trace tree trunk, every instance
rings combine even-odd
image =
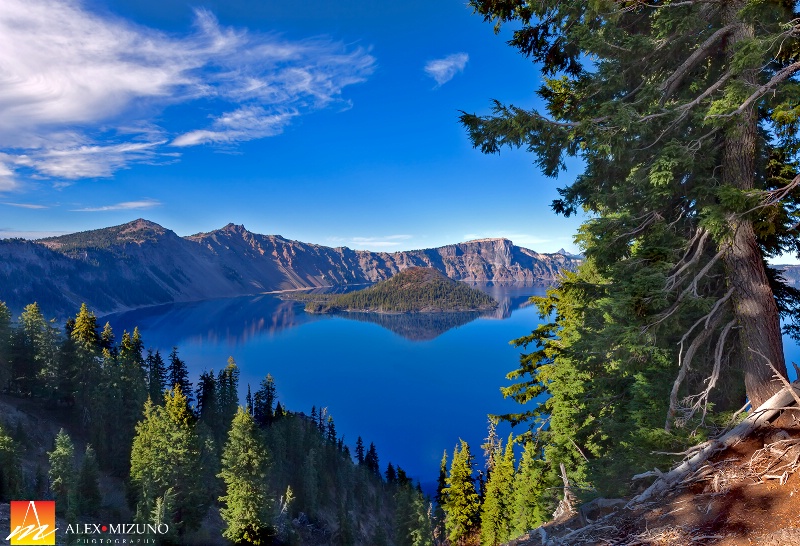
[[[783,387],[780,383],[773,381],[773,372],[764,359],[768,359],[779,372],[786,376],[779,315],[774,296],[768,282],[762,255],[757,242],[751,221],[731,214],[728,221],[731,232],[729,242],[730,246],[723,258],[728,280],[734,291],[732,297],[734,313],[738,323],[739,352],[737,356],[744,374],[746,392],[753,408],[757,408]],[[743,190],[754,189],[757,121],[757,115],[754,107],[750,107],[727,129],[722,166],[723,184]],[[728,47],[731,56],[737,42],[753,37],[753,28],[748,25],[740,25],[731,35]],[[741,0],[727,2],[725,17],[727,23],[735,22],[745,2]],[[756,70],[746,70],[739,77],[749,86],[756,87]]]

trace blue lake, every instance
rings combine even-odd
[[[166,358],[174,345],[188,365],[193,383],[202,370],[221,370],[232,355],[240,368],[241,404],[249,382],[254,392],[267,372],[275,377],[280,403],[292,411],[310,412],[312,406],[325,407],[353,452],[357,436],[376,445],[382,469],[389,462],[402,467],[428,491],[432,491],[444,449],[450,453],[460,437],[467,441],[477,456],[486,433],[487,414],[518,411],[518,404],[502,398],[500,387],[509,384],[504,375],[517,367],[520,350],[509,345],[509,341],[530,332],[539,322],[538,313],[526,303],[530,295],[545,293],[543,286],[479,285],[502,303],[492,315],[459,314],[443,315],[312,315],[304,312],[302,304],[266,295],[159,306],[106,317],[119,337],[123,329],[140,328],[146,347],[160,350]],[[800,362],[800,347],[785,337],[786,355],[790,376],[795,374],[791,362]],[[511,429],[500,426],[501,437]]]
[[[325,407],[335,420],[337,432],[353,450],[358,436],[376,445],[382,469],[389,462],[399,465],[428,489],[435,482],[443,450],[450,452],[461,437],[468,442],[476,456],[486,434],[487,414],[516,411],[518,404],[502,398],[500,387],[509,384],[504,375],[517,367],[520,351],[508,342],[530,332],[539,321],[537,311],[526,302],[531,295],[545,293],[543,286],[479,285],[502,303],[497,311],[485,316],[470,314],[376,315],[312,315],[304,312],[302,304],[267,295],[158,306],[101,318],[110,322],[117,335],[138,325],[147,348],[159,349],[166,358],[174,345],[187,363],[193,383],[202,370],[221,370],[232,355],[240,368],[241,404],[249,383],[254,392],[267,372],[275,377],[280,402],[289,409],[309,413],[312,406]]]

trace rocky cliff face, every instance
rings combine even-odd
[[[32,242],[19,240],[0,240],[0,297],[17,313],[26,304],[35,301],[50,315],[63,317],[74,312],[83,301],[99,314],[156,304],[251,294],[268,291],[378,282],[410,267],[433,267],[456,280],[552,282],[562,269],[574,269],[580,260],[560,254],[541,254],[514,245],[508,239],[484,239],[437,248],[393,253],[356,251],[343,247],[333,248],[289,240],[277,235],[253,234],[240,225],[230,224],[219,230],[183,237],[157,224],[141,219],[123,225]]]

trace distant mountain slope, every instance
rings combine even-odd
[[[252,294],[267,291],[377,282],[413,266],[432,267],[457,280],[551,282],[562,269],[574,269],[580,260],[558,254],[541,254],[514,245],[508,239],[484,239],[437,248],[394,253],[358,251],[343,247],[335,248],[289,240],[277,235],[258,235],[234,223],[211,232],[182,237],[155,223],[139,219],[127,224],[30,242],[18,239],[0,240],[0,296],[16,313],[27,303],[37,301],[48,316],[63,317],[76,311],[81,302],[85,302],[99,314],[165,303]]]
[[[499,303],[483,292],[458,281],[448,278],[441,272],[433,268],[411,267],[396,274],[390,278],[362,290],[340,294],[310,296],[314,298],[306,306],[306,311],[321,313],[344,311],[391,313],[420,313],[431,312],[484,311],[497,308]]]

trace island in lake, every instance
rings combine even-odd
[[[450,279],[436,269],[419,267],[413,267],[400,272],[390,278],[362,290],[341,294],[316,294],[294,295],[290,297],[306,302],[305,311],[312,313],[355,312],[390,313],[424,313],[447,312],[486,311],[498,307],[498,302],[487,294],[464,283]]]

